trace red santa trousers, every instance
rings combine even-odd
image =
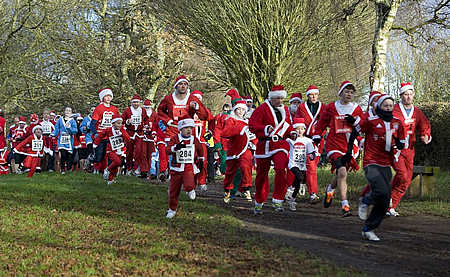
[[[151,163],[151,156],[152,154],[155,150],[155,146],[154,142],[148,141],[143,141],[143,145],[141,153],[137,153],[141,155],[140,170],[142,172],[149,172]]]
[[[286,153],[280,151],[268,158],[256,158],[257,166],[255,182],[255,201],[260,204],[264,203],[267,199],[269,192],[269,180],[268,175],[271,165],[271,161],[273,161],[275,173],[274,185],[273,198],[274,200],[283,201],[287,189],[286,174],[288,162],[288,157]]]
[[[130,140],[126,145],[126,164],[127,170],[136,169],[140,166],[142,159],[143,143],[143,139],[136,136],[135,138]],[[134,167],[133,164],[133,159],[134,161]]]
[[[409,186],[410,185],[413,173],[413,166],[415,153],[415,149],[402,149],[399,157],[398,158],[398,162],[394,162],[393,167],[396,173],[391,183],[391,187],[392,209],[397,207]]]
[[[38,157],[27,156],[27,157],[23,163],[24,167],[30,169],[27,175],[28,178],[31,178],[34,174],[38,166],[40,168],[41,163],[41,159],[42,158]]]
[[[165,172],[167,169],[169,158],[169,156],[165,154],[165,150],[166,148],[165,143],[162,143],[158,142],[157,147],[158,147],[159,161],[159,172]]]
[[[252,187],[252,154],[250,150],[246,150],[238,159],[231,159],[226,161],[226,168],[225,177],[223,183],[223,188],[228,190],[232,190],[234,186],[233,180],[239,167],[241,170],[241,175],[242,173],[241,182],[239,188]]]
[[[195,181],[199,183],[199,185],[204,185],[206,184],[207,172],[207,166],[208,162],[207,161],[207,148],[206,144],[202,143],[201,144],[203,148],[204,157],[203,168],[200,173],[196,174],[195,177]]]
[[[175,211],[178,206],[178,198],[180,194],[183,185],[185,191],[188,192],[195,189],[196,185],[194,181],[194,175],[193,168],[192,164],[185,164],[185,171],[179,172],[172,170],[170,172],[170,176],[169,199],[169,206],[171,210]]]
[[[306,182],[309,194],[316,193],[317,195],[318,191],[317,172],[317,166],[319,162],[320,157],[316,156],[315,160],[306,159],[306,165],[307,169],[306,174]]]
[[[111,181],[114,179],[118,172],[118,169],[121,165],[122,164],[121,157],[119,156],[114,152],[109,152],[107,155],[108,158],[112,161],[108,168],[109,173],[110,171],[109,177],[109,181]]]

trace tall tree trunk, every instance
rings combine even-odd
[[[386,60],[387,48],[389,37],[389,33],[393,25],[398,8],[401,4],[401,0],[375,0],[376,18],[376,22],[374,39],[372,49],[372,61],[370,74],[369,78],[371,89],[382,92],[384,91],[384,86],[386,70]]]

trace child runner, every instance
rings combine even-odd
[[[180,133],[172,137],[169,141],[166,148],[166,155],[172,155],[172,159],[170,167],[169,207],[166,217],[167,219],[173,218],[176,214],[178,203],[178,199],[182,186],[191,200],[194,200],[196,196],[195,190],[196,186],[194,179],[195,175],[203,168],[203,148],[199,140],[192,135],[195,124],[194,120],[187,115],[182,117],[178,121],[178,129]],[[194,163],[199,159],[199,167]]]
[[[20,153],[28,156],[23,163],[24,167],[30,169],[28,172],[27,177],[30,178],[36,173],[40,173],[41,159],[43,155],[44,143],[42,133],[42,127],[39,125],[35,125],[32,130],[32,135],[30,135],[23,141],[16,146],[15,151],[16,153]]]
[[[243,191],[243,197],[245,197],[247,201],[252,201],[251,192],[250,192],[252,185],[252,153],[249,147],[251,144],[256,145],[256,138],[254,134],[250,133],[248,126],[248,119],[245,119],[245,115],[247,111],[247,106],[244,100],[235,101],[235,104],[230,114],[225,122],[225,127],[222,134],[223,137],[229,139],[226,163],[227,164],[223,183],[224,193],[224,202],[229,203],[231,199],[230,190],[233,189],[233,180],[239,168],[240,168],[242,173],[241,184]]]
[[[7,175],[9,172],[8,163],[7,159],[8,161],[9,150],[8,152],[7,148],[0,148],[0,175]]]
[[[290,146],[289,158],[289,162],[288,166],[291,172],[295,175],[295,179],[292,184],[293,189],[293,193],[287,200],[289,207],[291,211],[297,211],[295,199],[299,191],[300,185],[303,180],[307,170],[306,163],[308,158],[311,161],[315,159],[315,149],[313,143],[311,139],[304,136],[306,131],[306,126],[304,118],[294,118],[293,128],[295,129],[298,135],[295,140],[288,138],[287,140]]]
[[[144,102],[143,107],[147,116],[144,123],[143,134],[143,150],[138,154],[142,156],[141,159],[141,163],[140,168],[142,172],[141,174],[143,178],[148,178],[148,174],[152,174],[150,172],[151,165],[152,153],[155,152],[155,147],[158,124],[157,125],[158,120],[157,113],[153,110],[151,106],[152,104],[151,100],[147,99]]]
[[[58,137],[57,142],[58,146],[58,150],[61,155],[60,170],[61,174],[65,175],[66,168],[71,171],[72,165],[72,158],[74,138],[73,137],[77,132],[77,125],[75,119],[71,117],[72,115],[72,107],[66,107],[65,112],[65,116],[59,118],[58,122],[56,123],[54,131],[49,135],[53,137]]]
[[[393,164],[394,157],[393,150],[394,144],[400,150],[404,148],[406,134],[401,120],[393,116],[394,100],[391,96],[385,94],[380,97],[375,108],[376,115],[364,119],[361,123],[360,130],[366,134],[365,141],[363,165],[365,175],[370,187],[370,191],[363,196],[359,201],[358,216],[366,222],[362,232],[362,236],[372,241],[380,241],[374,230],[378,227],[385,216],[389,206],[391,191],[390,184],[392,177],[391,165]],[[374,205],[369,216],[368,215],[369,205]],[[350,139],[353,140],[356,132],[354,130]]]
[[[49,163],[51,158],[53,155],[53,140],[50,136],[54,129],[54,125],[50,119],[50,109],[46,108],[44,108],[43,113],[43,118],[44,119],[40,120],[38,124],[42,127],[42,132],[44,143],[44,155],[41,161],[41,165],[42,171],[47,171],[49,167]]]
[[[14,130],[11,141],[12,143],[12,147],[15,148],[21,142],[25,139],[25,135],[27,131],[28,126],[26,124],[26,118],[24,117],[20,117],[19,120],[19,125]],[[26,155],[14,152],[13,150],[14,154],[15,166],[17,168],[13,169],[19,174],[23,174],[23,169],[21,165],[21,163],[25,160],[26,156]]]
[[[104,171],[103,177],[107,180],[107,185],[109,186],[113,183],[115,183],[114,178],[118,172],[118,170],[122,163],[122,159],[121,158],[125,156],[126,150],[126,143],[130,141],[130,138],[123,126],[123,119],[118,115],[113,115],[113,117],[111,120],[112,127],[108,128],[99,134],[95,140],[93,145],[94,149],[98,147],[104,140],[108,141],[106,152],[108,158],[113,162]]]

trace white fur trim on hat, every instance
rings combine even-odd
[[[111,89],[107,88],[108,89],[104,89],[99,92],[99,95],[100,101],[103,101],[103,99],[106,95],[110,95],[113,99],[113,93]]]
[[[400,91],[400,95],[404,93],[404,92],[408,90],[412,90],[414,93],[414,87],[411,85],[406,85],[402,87],[401,87]]]
[[[301,98],[297,97],[294,97],[290,99],[289,102],[289,103],[293,103],[292,102],[297,100],[298,101],[302,102],[303,100]]]
[[[306,128],[306,124],[304,123],[297,123],[292,125],[294,129],[300,126],[304,126],[302,127]]]
[[[120,117],[116,117],[118,118],[114,118],[111,120],[111,124],[112,124],[120,120],[122,121],[124,120]]]
[[[395,101],[393,97],[389,95],[385,94],[386,95],[382,95],[381,98],[380,96],[376,104],[376,107],[379,108],[380,108],[380,107],[384,100],[385,101],[386,99],[390,99],[394,101],[395,104]]]
[[[37,125],[33,127],[32,131],[34,134],[36,129],[41,129],[42,131],[42,126],[41,125]]]
[[[236,112],[234,111],[238,108],[243,108],[247,113],[248,109],[248,108],[246,104],[240,103],[238,105],[237,103],[234,107],[233,105],[232,112]]]
[[[176,90],[177,85],[182,82],[186,82],[188,85],[189,88],[189,81],[187,79],[183,78],[182,78],[180,79],[179,80],[175,82],[174,87]]]
[[[268,95],[268,99],[275,98],[275,97],[279,97],[286,98],[287,96],[287,92],[284,90],[279,90],[277,91],[270,91]]]
[[[312,93],[316,93],[320,94],[318,89],[311,89],[307,91],[306,92],[306,96],[307,96]]]
[[[341,93],[347,86],[349,86],[350,85],[354,87],[354,85],[350,82],[349,82],[345,84],[339,89],[338,94],[339,97]]]
[[[178,123],[178,130],[181,130],[182,128],[189,127],[194,127],[195,125],[195,123],[193,119],[189,118],[181,120]]]

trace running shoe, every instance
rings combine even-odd
[[[358,201],[358,215],[361,220],[367,220],[369,208],[369,205],[365,204],[363,201],[363,197],[360,197]]]
[[[292,211],[297,211],[297,206],[296,208],[297,202],[296,204],[295,199],[291,198],[287,200],[288,206],[289,204],[289,209]]]
[[[316,193],[312,193],[310,196],[309,204],[310,203],[312,205],[316,204],[320,202],[320,198],[318,197]]]
[[[324,200],[324,206],[325,208],[329,208],[332,202],[334,195],[334,191],[332,192],[328,192],[328,187],[332,186],[330,185],[328,185],[326,189],[326,192]]]
[[[263,211],[262,210],[262,205],[255,205],[254,210],[254,214],[257,215],[262,215]]]
[[[176,215],[176,211],[174,211],[170,209],[167,211],[166,217],[167,219],[171,219],[172,218]]]
[[[251,194],[250,190],[245,191],[243,193],[243,197],[244,197],[246,201],[251,202],[252,200]]]
[[[394,208],[390,208],[386,214],[387,216],[392,217],[399,217],[400,215]]]
[[[191,200],[195,200],[196,196],[196,194],[195,190],[190,190],[192,191],[186,192],[186,193]]]
[[[345,205],[342,209],[342,217],[348,217],[353,215],[353,212],[351,211],[349,206]]]
[[[231,201],[230,194],[231,196],[230,192],[224,192],[224,197],[223,199],[226,204],[227,204]]]
[[[272,207],[275,208],[275,211],[284,211],[284,207],[283,207],[282,203],[276,203],[272,202]]]
[[[362,231],[362,236],[363,238],[367,238],[369,241],[378,242],[380,241],[380,238],[373,232],[375,231]]]

